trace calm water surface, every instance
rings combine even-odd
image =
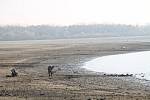
[[[133,74],[137,77],[142,79],[146,79],[150,80],[150,51],[143,51],[145,52],[140,52],[132,53],[122,54],[106,56],[101,57],[97,58],[85,63],[85,65],[83,67],[89,70],[99,72],[103,72],[111,74]]]

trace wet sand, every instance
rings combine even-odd
[[[0,42],[0,100],[17,100],[89,100],[135,100],[150,100],[150,81],[144,80],[140,80],[133,77],[119,77],[103,76],[102,73],[98,73],[86,70],[82,67],[85,62],[100,56],[111,55],[125,53],[143,51],[150,51],[150,43],[149,41],[130,39],[124,39],[119,40],[118,38],[108,38],[104,39],[98,38],[90,39],[75,39],[40,41],[36,41],[4,42]],[[56,72],[52,78],[48,78],[47,67],[49,64],[60,66],[54,69]],[[15,68],[19,74],[18,77],[6,77],[6,75],[9,75],[12,68]]]

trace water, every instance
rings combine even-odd
[[[122,54],[106,56],[101,57],[97,58],[85,63],[85,65],[83,67],[89,70],[98,72],[102,72],[110,74],[133,74],[138,78],[150,80],[150,51],[143,51],[145,52],[140,52],[132,53]]]

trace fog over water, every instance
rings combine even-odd
[[[87,61],[83,67],[89,70],[99,72],[103,72],[111,74],[133,74],[137,77],[139,78],[146,79],[150,80],[150,51],[143,51],[145,52],[140,52],[124,54],[113,55],[100,57],[92,60],[88,62]]]

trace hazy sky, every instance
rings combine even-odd
[[[21,25],[28,25],[35,24],[33,25],[41,24],[60,25],[81,24],[95,24],[93,23],[99,24],[103,23],[112,24],[112,23],[119,24],[139,24],[141,25],[150,23],[150,0],[0,0],[0,24],[3,25],[9,24],[10,25],[14,24]]]

